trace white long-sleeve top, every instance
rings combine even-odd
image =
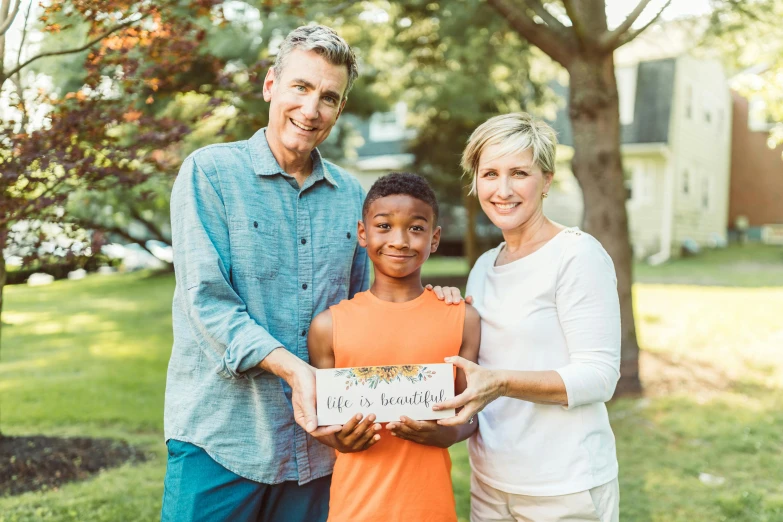
[[[466,295],[471,295],[482,319],[481,344],[478,363],[486,368],[525,371],[557,371],[565,383],[569,406],[543,405],[507,397],[498,398],[479,413],[479,431],[468,441],[472,471],[487,485],[509,493],[536,496],[562,495],[587,490],[613,480],[618,472],[615,443],[604,402],[611,398],[619,377],[620,355],[620,314],[614,267],[611,259],[597,240],[576,228],[563,230],[541,248],[525,257],[502,266],[494,266],[502,244],[481,256],[470,273]]]

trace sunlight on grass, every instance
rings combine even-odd
[[[644,399],[614,401],[609,408],[620,460],[621,508],[623,522],[783,522],[783,321],[783,288],[722,288],[682,285],[636,284],[634,291],[643,380],[648,394]],[[3,433],[123,438],[154,456],[148,463],[109,470],[88,481],[67,485],[58,490],[0,498],[0,521],[153,521],[159,518],[165,460],[162,432],[162,410],[166,371],[172,340],[170,317],[173,277],[138,273],[106,277],[93,276],[81,281],[59,281],[46,287],[10,287],[6,292],[0,383]],[[464,443],[451,447],[454,490],[461,522],[468,520],[470,472]],[[430,276],[468,273],[463,260],[428,261]],[[703,474],[719,478],[718,483],[704,483]]]

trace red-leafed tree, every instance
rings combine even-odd
[[[167,146],[180,140],[188,127],[175,119],[157,117],[145,110],[159,90],[176,89],[175,84],[187,83],[189,73],[198,66],[202,75],[205,66],[193,58],[204,30],[195,23],[201,16],[209,16],[216,2],[209,0],[151,2],[126,0],[83,0],[53,3],[43,8],[37,22],[43,31],[56,35],[87,32],[83,43],[39,52],[30,56],[22,55],[32,21],[30,5],[20,0],[0,0],[0,84],[13,100],[15,90],[17,117],[0,122],[0,314],[3,306],[3,287],[6,281],[4,251],[11,241],[43,239],[43,229],[55,225],[59,235],[64,236],[78,229],[64,212],[68,197],[77,190],[104,191],[140,183],[159,170],[159,163],[165,162]],[[44,92],[38,92],[38,101],[51,107],[43,120],[30,121],[21,73],[43,60],[63,59],[88,52],[83,84],[77,90],[58,96]],[[14,56],[7,56],[6,35],[16,19],[22,19],[21,42]],[[28,258],[37,255],[34,243],[25,253]],[[141,56],[146,66],[140,70]]]

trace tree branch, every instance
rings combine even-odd
[[[612,30],[602,35],[599,39],[599,43],[602,50],[609,51],[613,50],[620,46],[623,38],[630,30],[633,25],[652,0],[640,0],[633,10],[619,26]],[[653,19],[653,22],[669,4],[672,0],[668,0],[664,6]],[[648,23],[645,27],[649,25]]]
[[[619,41],[614,44],[608,49],[614,50],[631,41],[657,21],[664,10],[671,4],[672,0],[667,0],[666,4],[665,4],[653,18],[641,28],[635,31],[630,31],[620,37]]]
[[[487,3],[502,15],[517,33],[565,67],[570,63],[573,52],[567,40],[563,38],[551,28],[545,25],[536,23],[524,12],[507,0],[487,0]]]
[[[29,19],[32,7],[32,1],[28,6],[28,8],[25,14],[22,30],[21,40],[17,52],[16,63],[19,64],[21,59],[22,52],[26,38]],[[18,1],[21,3],[21,0]]]
[[[573,31],[580,45],[584,45],[586,41],[586,36],[580,19],[573,5],[572,0],[563,0],[566,12],[571,22]]]
[[[86,50],[110,35],[120,30],[139,22],[152,14],[148,13],[139,18],[121,23],[108,30],[86,44],[78,48],[74,48],[61,51],[48,52],[42,53],[31,58],[19,65],[14,69],[7,73],[6,77],[12,76],[31,63],[44,57],[57,56],[78,53]]]
[[[12,24],[20,9],[21,4],[23,0],[17,0],[13,11],[7,19],[2,22],[2,25],[0,25],[0,36],[3,36],[10,28]]]
[[[140,223],[153,235],[155,239],[164,243],[169,244],[171,240],[165,237],[159,227],[154,223],[144,218],[136,208],[131,208],[131,215],[134,219]]]
[[[86,219],[75,219],[73,222],[83,229],[92,230],[99,230],[107,233],[116,235],[126,240],[131,243],[136,244],[152,255],[154,256],[153,252],[146,246],[146,241],[135,237],[128,232],[116,226],[106,226],[96,222]]]
[[[554,15],[547,10],[540,0],[524,0],[524,3],[534,10],[537,15],[554,31],[563,35],[567,34],[567,27],[560,22]]]

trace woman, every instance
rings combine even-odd
[[[620,313],[613,262],[597,240],[576,228],[566,228],[548,219],[542,209],[554,176],[556,139],[553,129],[522,112],[494,117],[475,129],[463,154],[462,166],[472,177],[472,189],[490,220],[501,229],[505,241],[480,257],[470,274],[466,294],[472,296],[482,319],[482,337],[478,365],[457,357],[446,359],[465,370],[469,386],[464,393],[437,408],[464,407],[456,417],[439,421],[446,426],[469,422],[478,414],[479,430],[469,442],[472,473],[471,492],[471,520],[580,521],[619,521],[619,493],[615,444],[604,403],[611,398],[619,376],[620,354]]]

